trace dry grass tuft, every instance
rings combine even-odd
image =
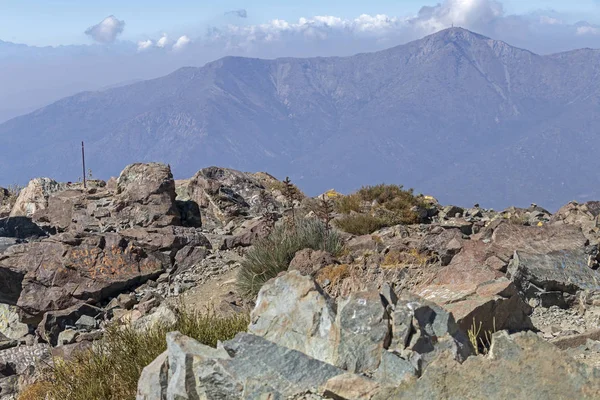
[[[110,325],[105,333],[104,338],[89,350],[78,353],[70,360],[56,359],[51,367],[47,367],[43,374],[43,379],[25,390],[18,400],[42,399],[47,400],[123,400],[136,399],[137,383],[143,368],[166,350],[165,334],[172,331],[178,331],[197,340],[205,345],[216,346],[218,340],[227,340],[233,338],[238,332],[246,330],[249,322],[248,315],[219,316],[214,313],[201,314],[180,308],[178,321],[174,324],[160,324],[146,331],[138,331],[129,326]]]
[[[407,251],[390,250],[385,256],[381,264],[383,268],[393,268],[416,267],[424,267],[432,262],[434,259],[430,254],[418,252],[420,251],[416,248],[412,248]]]
[[[248,298],[255,297],[264,283],[275,277],[281,272],[287,270],[297,251],[308,248],[315,250],[323,250],[337,256],[343,248],[343,242],[340,236],[334,231],[330,231],[322,221],[314,218],[297,218],[294,224],[287,224],[276,227],[267,238],[259,241],[247,253],[237,278],[237,285],[242,295]]]
[[[350,276],[350,266],[346,264],[337,265],[333,264],[325,267],[318,271],[316,278],[317,282],[322,285],[326,282],[333,286],[337,286],[342,280]]]
[[[468,336],[469,340],[475,351],[475,355],[484,354],[488,354],[491,347],[491,339],[493,334],[498,330],[496,330],[495,317],[493,323],[493,328],[491,331],[487,331],[481,332],[482,328],[482,324],[481,320],[478,326],[475,319],[473,317],[473,323],[468,331]]]

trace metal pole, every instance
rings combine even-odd
[[[86,188],[86,177],[85,158],[84,143],[82,140],[82,157],[83,175],[83,187]]]

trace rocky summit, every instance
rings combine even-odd
[[[553,214],[539,205],[501,210],[440,204],[435,198],[384,185],[368,187],[346,197],[332,190],[316,198],[305,197],[290,181],[280,181],[266,173],[249,173],[216,167],[204,168],[186,180],[175,180],[168,165],[157,163],[128,165],[116,179],[69,183],[38,177],[20,190],[0,190],[0,399],[57,398],[52,390],[34,396],[32,391],[63,380],[47,375],[67,364],[76,378],[82,354],[93,355],[113,340],[116,332],[133,332],[131,338],[159,337],[142,365],[134,365],[135,356],[125,361],[135,372],[133,387],[125,396],[91,394],[90,399],[134,398],[141,400],[207,399],[497,399],[600,399],[600,202],[569,203]],[[191,328],[191,321],[179,324],[184,307],[212,318],[241,317],[245,328],[207,336]],[[75,393],[76,381],[70,380],[68,389]],[[218,329],[216,321],[206,329]],[[177,325],[183,331],[166,329]]]

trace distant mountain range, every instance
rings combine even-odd
[[[227,57],[198,68],[183,68],[165,77],[107,90],[81,93],[0,125],[0,186],[42,175],[62,180],[76,180],[81,175],[79,145],[85,139],[88,164],[94,175],[104,178],[117,174],[128,163],[139,161],[159,161],[170,163],[177,177],[188,177],[203,166],[216,165],[250,171],[266,170],[280,177],[290,176],[306,193],[315,194],[331,188],[347,192],[364,184],[397,183],[436,196],[443,202],[469,206],[474,200],[487,207],[539,204],[553,209],[568,201],[600,198],[600,50],[583,49],[544,57],[459,28],[451,28],[410,43],[379,52],[343,57],[268,60]]]

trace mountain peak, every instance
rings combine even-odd
[[[471,42],[480,41],[487,41],[492,39],[461,27],[452,27],[437,32],[424,38],[426,40],[438,40],[446,42],[463,41]]]

